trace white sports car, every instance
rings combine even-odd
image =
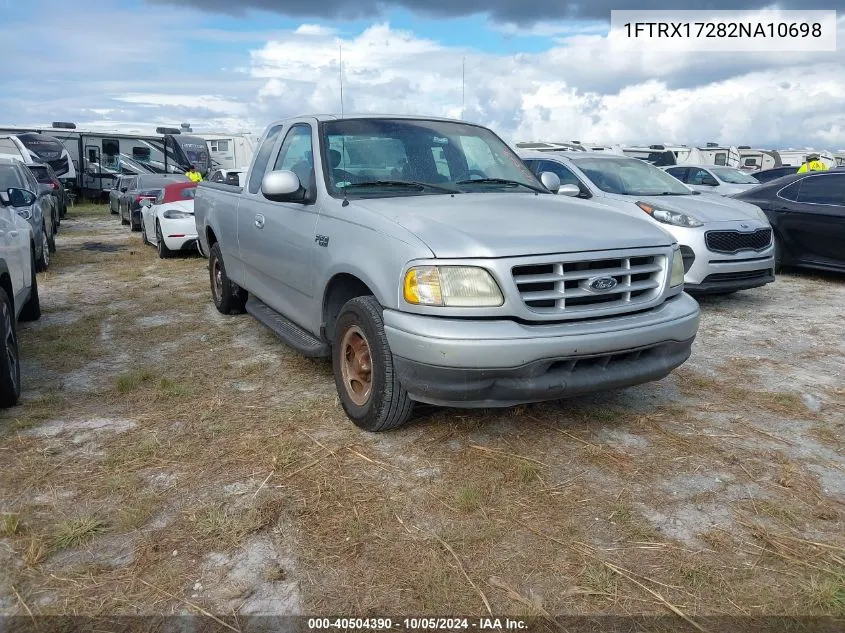
[[[179,182],[165,185],[155,200],[142,200],[141,217],[143,243],[156,246],[160,258],[167,258],[181,250],[193,250],[197,248],[197,235],[194,214],[194,199],[197,183],[191,182]]]

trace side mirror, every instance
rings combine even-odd
[[[578,197],[581,193],[580,189],[577,185],[573,184],[567,184],[559,187],[557,191],[558,194],[571,197]]]
[[[301,183],[298,177],[294,172],[285,170],[268,172],[262,179],[261,190],[264,197],[272,201],[283,202],[293,202],[300,201],[297,196],[301,197],[303,190]]]
[[[550,191],[554,192],[559,190],[561,186],[560,178],[556,174],[552,172],[541,172],[540,177],[541,183]]]
[[[13,207],[25,207],[30,206],[36,202],[36,195],[27,190],[18,188],[8,188],[5,193],[8,200],[5,204],[8,204]]]

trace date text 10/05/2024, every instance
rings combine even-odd
[[[812,38],[822,38],[822,23],[794,22],[760,22],[756,23],[742,22],[628,22],[623,25],[627,38],[643,37],[650,38]]]
[[[400,620],[394,620],[390,618],[309,618],[307,624],[309,630],[329,630],[333,629],[348,630],[403,630],[407,631],[418,630],[503,630],[524,630],[528,628],[527,621],[520,619],[487,617],[473,618],[442,618],[434,617],[404,618]]]

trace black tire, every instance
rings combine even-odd
[[[20,380],[20,370],[17,335],[16,331],[14,310],[11,302],[4,289],[0,288],[0,325],[3,335],[3,342],[0,346],[0,408],[6,408],[14,406],[18,401],[21,389]]]
[[[164,242],[159,222],[157,220],[156,225],[156,232],[157,244],[156,246],[158,254],[161,259],[165,259],[170,258],[174,255],[174,251],[168,248]]]
[[[110,203],[110,213],[113,215],[117,215],[119,211],[113,209],[113,208]]]
[[[57,230],[54,224],[53,231],[53,235],[48,237],[48,247],[50,253],[55,253],[56,251],[55,235]]]
[[[37,281],[36,268],[34,252],[34,247],[31,256],[31,284],[30,297],[24,305],[19,316],[19,321],[24,322],[36,321],[40,319],[41,313],[39,291]]]
[[[239,287],[227,277],[219,243],[215,243],[210,249],[209,262],[209,275],[213,302],[218,311],[223,314],[242,314],[245,310],[247,292]]]
[[[360,296],[352,299],[343,306],[336,322],[332,344],[332,365],[337,390],[345,412],[355,425],[367,431],[378,432],[399,428],[408,422],[412,415],[414,403],[400,383],[394,371],[393,358],[384,330],[381,305],[371,296]],[[369,369],[369,387],[364,387],[365,383],[349,378],[349,365],[355,363],[349,360],[348,352],[354,345],[359,345],[362,339],[368,350],[369,363],[364,363],[365,372]],[[353,382],[358,382],[360,392],[356,392]],[[354,336],[359,343],[349,343]]]
[[[141,223],[141,231],[142,235],[141,236],[143,244],[148,245],[152,245],[148,238],[146,231],[146,226],[144,222],[142,216]]]
[[[130,230],[133,232],[137,232],[141,230],[141,224],[140,222],[136,225],[132,216],[132,213],[130,209],[129,216]]]
[[[41,251],[41,256],[37,259],[36,268],[37,272],[45,272],[49,267],[50,260],[49,255],[50,251],[49,246],[49,240],[46,233],[46,228],[42,226],[42,234],[40,239],[42,240]]]
[[[119,211],[120,216],[121,224],[125,226],[125,225],[129,225],[129,221],[124,218],[122,210]]]
[[[774,236],[774,246],[775,250],[774,257],[774,271],[776,275],[781,273],[783,270],[783,248],[782,241],[776,233]]]

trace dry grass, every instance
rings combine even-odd
[[[0,516],[0,537],[11,537],[16,535],[20,527],[20,516],[15,513],[9,513]]]
[[[294,560],[266,561],[249,573],[255,583],[298,583],[306,613],[486,614],[488,602],[494,613],[666,613],[667,603],[686,614],[842,613],[842,548],[841,501],[824,493],[816,477],[760,416],[809,420],[814,436],[837,448],[836,413],[845,395],[828,394],[829,407],[813,415],[795,394],[762,387],[746,378],[757,365],[738,356],[712,377],[692,364],[663,384],[677,385],[682,398],[673,402],[650,386],[638,390],[651,398],[637,409],[622,395],[492,411],[422,410],[413,426],[374,437],[354,429],[337,404],[328,363],[297,357],[248,317],[224,317],[209,310],[207,270],[196,257],[162,261],[103,208],[79,206],[62,227],[56,263],[43,284],[45,308],[71,312],[80,319],[68,327],[21,327],[22,348],[32,369],[24,378],[25,390],[36,383],[42,394],[3,414],[0,447],[6,459],[0,497],[9,500],[1,527],[23,565],[9,570],[11,581],[27,595],[56,595],[55,610],[74,613],[171,612],[185,608],[182,597],[198,578],[224,595],[238,594],[237,605],[205,594],[193,600],[212,613],[226,613],[249,600],[250,587],[221,586],[203,562],[217,552],[244,562],[256,534]],[[674,536],[672,522],[658,526],[649,511],[679,517],[697,505],[727,510],[726,522],[690,526],[694,541]],[[101,428],[80,438],[78,429],[45,438],[26,433],[43,422],[95,419],[134,420],[133,428]],[[753,496],[727,497],[726,488],[699,490],[683,481],[718,477],[736,488],[757,486]],[[118,565],[88,556],[118,539],[131,550],[131,561]],[[60,388],[65,378],[85,370],[104,387],[96,392]],[[82,249],[86,240],[118,243],[124,249],[110,254]],[[715,414],[740,414],[744,422],[729,423]],[[11,532],[4,523],[11,514],[22,517]],[[167,319],[166,324],[138,322],[139,316]],[[605,431],[644,441],[624,443]]]

